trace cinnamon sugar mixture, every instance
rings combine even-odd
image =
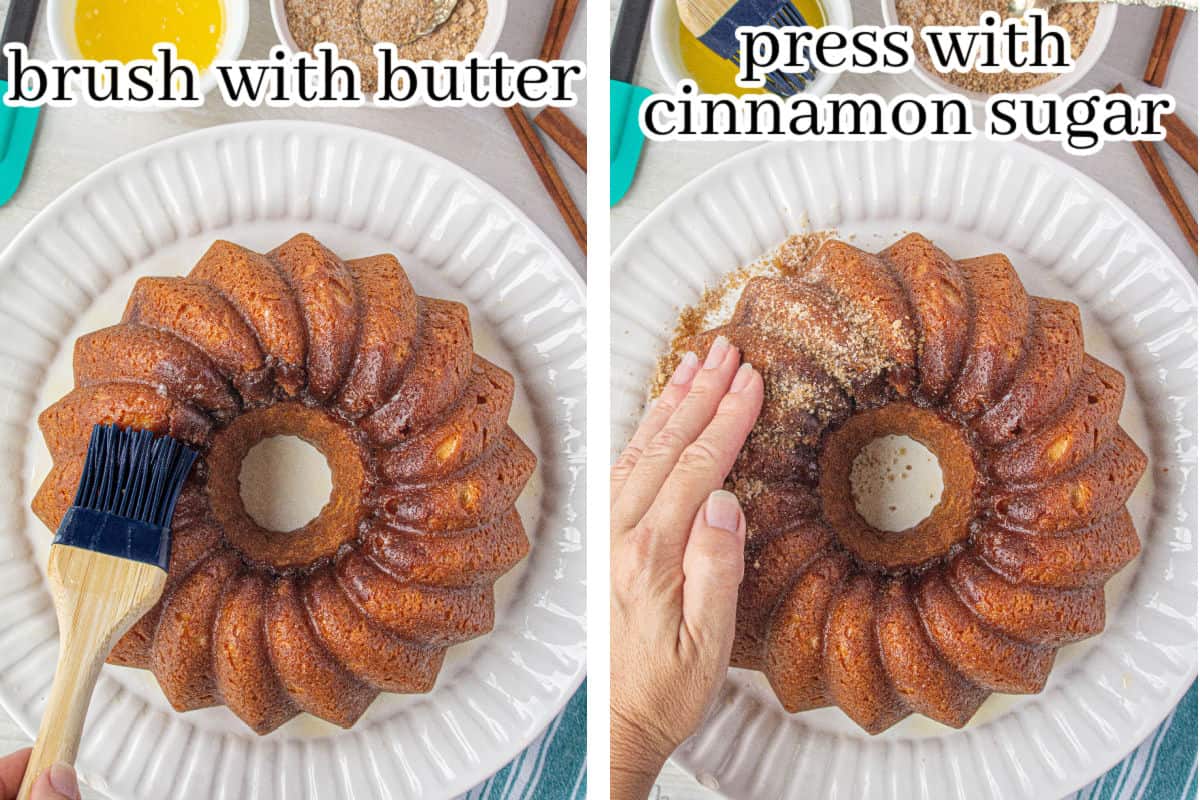
[[[374,93],[378,82],[377,64],[373,48],[377,42],[397,43],[397,58],[408,60],[459,60],[469,55],[480,37],[487,15],[487,0],[459,0],[446,17],[447,0],[285,0],[285,10],[289,29],[299,48],[311,52],[317,43],[327,42],[336,45],[340,56],[356,63],[360,70],[363,93]]]
[[[983,73],[973,70],[966,73],[941,73],[934,70],[925,42],[919,35],[920,29],[927,26],[970,26],[979,24],[980,15],[986,11],[995,11],[1003,19],[1009,17],[1006,0],[897,0],[896,8],[899,25],[912,27],[915,33],[914,50],[918,60],[925,68],[950,83],[971,91],[988,94],[1026,91],[1058,77],[1061,73]],[[1047,14],[1047,23],[1064,28],[1070,36],[1072,57],[1078,60],[1093,33],[1099,8],[1097,3],[1063,3],[1052,8]]]
[[[660,357],[651,384],[651,397],[657,397],[662,391],[686,350],[688,340],[726,321],[747,283],[754,277],[763,276],[786,278],[793,277],[800,272],[825,241],[835,237],[836,231],[819,231],[791,236],[772,253],[760,260],[727,273],[719,282],[705,289],[699,302],[681,309],[667,353]]]
[[[764,259],[728,274],[704,292],[698,304],[682,309],[668,351],[659,360],[650,395],[659,395],[685,352],[691,350],[701,357],[720,327],[730,325],[732,339],[763,376],[765,395],[763,409],[727,482],[745,503],[762,490],[762,485],[746,479],[761,477],[764,465],[777,470],[780,456],[789,463],[786,469],[802,474],[814,469],[813,458],[824,430],[846,417],[855,402],[873,403],[887,390],[883,377],[897,366],[891,345],[913,347],[905,320],[894,320],[899,327],[890,338],[877,331],[881,299],[842,297],[836,288],[818,282],[824,272],[841,268],[837,252],[815,260],[824,245],[838,235],[834,230],[794,235]]]

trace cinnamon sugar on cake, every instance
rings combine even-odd
[[[670,380],[672,374],[692,338],[727,321],[742,291],[752,278],[761,276],[787,278],[795,277],[815,254],[822,244],[836,236],[836,231],[826,230],[793,235],[766,257],[726,274],[715,284],[705,288],[698,303],[685,307],[681,310],[666,353],[659,358],[656,371],[651,381],[650,396],[657,397]]]

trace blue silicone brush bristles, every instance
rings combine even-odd
[[[801,27],[808,24],[802,14],[790,0],[737,0],[723,16],[698,38],[709,49],[740,67],[740,50],[736,34],[737,28],[746,26]],[[811,68],[803,73],[790,73],[776,70],[766,75],[765,88],[779,96],[788,97],[804,90],[808,83],[815,79],[815,72]]]
[[[196,456],[196,452],[168,436],[156,437],[149,431],[124,430],[114,425],[96,425],[92,431],[79,488],[73,504],[64,517],[54,538],[55,543],[157,565],[166,571],[170,553],[170,524],[179,495]]]

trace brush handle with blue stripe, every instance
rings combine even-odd
[[[38,776],[56,762],[74,763],[90,699],[104,661],[121,636],[159,600],[166,582],[170,551],[170,524],[177,499],[197,454],[169,437],[156,438],[148,432],[122,430],[114,426],[94,427],[76,500],[63,518],[50,551],[47,576],[58,618],[60,649],[55,676],[17,800],[27,800]]]

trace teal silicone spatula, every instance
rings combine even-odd
[[[625,0],[620,8],[610,53],[610,206],[615,206],[625,195],[631,184],[639,161],[644,139],[639,123],[639,109],[643,100],[651,94],[649,89],[632,84],[651,0]]]
[[[35,134],[40,108],[36,107],[11,107],[0,101],[0,206],[6,204],[12,197],[21,183]],[[0,46],[15,42],[29,45],[35,24],[39,6],[38,0],[12,0],[0,39]],[[0,55],[0,96],[7,94],[8,86],[7,60]]]

